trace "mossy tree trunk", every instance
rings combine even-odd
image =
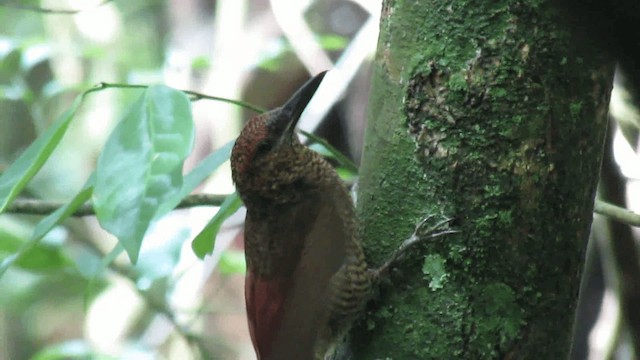
[[[417,223],[431,215],[450,217],[457,232],[429,240],[392,272],[392,282],[383,286],[379,298],[369,309],[365,320],[353,330],[354,359],[563,359],[568,355],[582,264],[592,218],[592,208],[606,125],[606,117],[614,65],[586,46],[581,48],[571,37],[548,0],[469,1],[396,1],[384,1],[377,56],[375,62],[357,206],[370,265],[380,265],[401,242],[412,234]]]

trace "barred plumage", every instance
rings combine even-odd
[[[371,280],[360,244],[355,210],[350,195],[332,167],[321,156],[302,145],[292,131],[302,111],[324,75],[319,75],[306,84],[283,107],[254,118],[246,125],[235,144],[231,158],[233,178],[239,193],[247,208],[245,227],[245,251],[247,262],[247,274],[245,286],[246,305],[250,331],[259,360],[322,360],[332,349],[335,342],[345,333],[361,311],[370,293]]]

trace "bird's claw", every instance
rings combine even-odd
[[[399,250],[405,251],[402,249],[409,247],[413,244],[444,235],[448,234],[457,233],[458,231],[447,226],[453,221],[453,218],[445,218],[433,225],[428,226],[429,221],[437,215],[429,215],[418,223],[412,235],[402,243]]]
[[[437,215],[428,215],[418,223],[412,235],[402,243],[398,249],[397,248],[387,262],[378,269],[374,271],[374,276],[379,279],[387,274],[390,268],[407,255],[410,248],[424,241],[448,234],[457,233],[458,231],[449,227],[449,224],[454,220],[451,218],[445,218],[439,221],[435,225],[428,226],[429,221]]]

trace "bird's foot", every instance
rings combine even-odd
[[[453,219],[449,218],[441,219],[434,224],[432,224],[436,215],[429,215],[418,223],[415,228],[413,234],[402,243],[399,248],[395,250],[391,256],[380,268],[373,270],[373,276],[376,281],[387,277],[391,268],[406,257],[415,246],[425,241],[447,234],[457,233],[458,231],[449,227]]]

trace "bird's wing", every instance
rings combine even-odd
[[[345,243],[350,240],[354,229],[346,226],[342,213],[336,209],[336,200],[323,197],[316,203],[319,207],[318,215],[306,234],[304,246],[292,279],[291,288],[284,303],[282,322],[278,334],[274,339],[273,351],[274,359],[298,359],[305,360],[315,359],[320,355],[316,353],[319,334],[328,326],[329,311],[332,307],[329,296],[329,289],[332,277],[338,272],[345,260]],[[351,207],[351,203],[342,204]],[[347,195],[344,200],[350,201]]]
[[[327,293],[332,276],[340,269],[345,257],[345,240],[355,229],[346,227],[342,218],[344,214],[336,209],[335,199],[325,198],[323,193],[308,199],[286,210],[286,214],[281,213],[269,222],[256,222],[248,216],[246,224],[247,236],[260,236],[261,240],[244,238],[246,242],[260,240],[259,246],[264,246],[264,242],[275,242],[283,245],[286,250],[270,260],[278,262],[270,265],[271,276],[259,276],[265,272],[259,269],[262,264],[248,263],[245,287],[245,295],[250,332],[259,360],[287,360],[291,359],[306,360],[314,359],[314,350],[320,328],[326,325],[329,307]],[[350,212],[353,206],[349,203],[342,206],[348,206]],[[347,195],[345,200],[350,201]]]
[[[281,322],[284,306],[285,296],[287,292],[287,281],[279,281],[276,279],[262,279],[256,276],[252,271],[248,270],[246,274],[245,285],[245,297],[249,329],[254,348],[258,355],[258,359],[266,359],[267,354],[270,354],[276,333],[275,329],[279,327]]]

